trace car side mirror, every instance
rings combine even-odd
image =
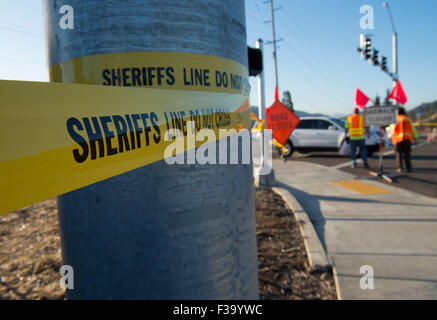
[[[338,130],[337,129],[335,126],[331,125],[328,127],[328,130],[334,131]]]

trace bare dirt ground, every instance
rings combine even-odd
[[[61,253],[56,200],[50,199],[0,217],[0,299],[65,299],[65,292],[59,285],[60,276],[59,271],[61,264]],[[280,197],[268,189],[256,189],[257,236],[259,265],[260,293],[260,299],[336,299],[335,288],[331,271],[320,271],[314,270],[309,267],[302,238],[299,231],[297,223],[292,214]]]
[[[59,284],[60,276],[59,270],[61,266],[61,253],[56,200],[50,199],[5,215],[0,216],[0,299],[63,299],[65,295]]]
[[[255,189],[255,195],[259,276],[259,291],[261,299],[270,300],[323,299],[336,299],[336,290],[331,270],[315,270],[309,266],[303,240],[299,230],[298,224],[291,211],[286,205],[280,196],[269,189]]]

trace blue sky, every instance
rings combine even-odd
[[[46,45],[44,35],[43,10],[42,1],[38,0],[0,0],[0,79],[26,80],[39,81],[48,81],[48,74],[46,52]]]
[[[359,43],[359,33],[372,33],[372,45],[379,49],[380,53],[388,57],[388,64],[391,69],[391,28],[386,9],[381,6],[383,1],[367,0],[274,0],[275,7],[282,7],[276,14],[276,37],[285,39],[278,44],[279,87],[281,97],[284,90],[291,91],[296,109],[311,112],[319,112],[329,114],[347,114],[353,109],[355,89],[359,88],[373,99],[376,94],[384,96],[386,90],[392,86],[391,79],[377,68],[360,59],[360,55],[354,49]],[[423,102],[437,100],[437,86],[434,80],[437,75],[437,66],[435,59],[437,44],[435,33],[437,29],[437,0],[391,0],[389,2],[399,36],[399,75],[409,99],[406,108],[412,108]],[[2,0],[0,4],[0,73],[0,79],[48,81],[42,0]],[[263,22],[270,19],[270,6],[262,0],[246,0],[247,37],[249,46],[255,46],[256,39],[261,38],[265,41],[272,40],[271,25]],[[272,45],[265,45],[266,105],[273,103],[274,81]],[[374,7],[375,30],[361,30],[359,23],[361,16],[359,12],[362,5],[370,5]],[[255,79],[251,79],[251,105],[257,105],[257,88]]]
[[[372,34],[372,46],[376,47],[382,55],[387,56],[390,70],[392,65],[391,41],[392,30],[387,11],[382,5],[383,1],[359,0],[274,0],[274,6],[283,8],[275,12],[276,36],[285,40],[278,43],[280,47],[278,51],[279,86],[281,98],[283,90],[290,90],[296,108],[300,110],[330,114],[351,112],[354,105],[355,91],[357,87],[373,99],[377,94],[384,96],[387,89],[392,87],[392,80],[378,68],[362,60],[355,47],[359,45],[359,33]],[[437,69],[435,58],[437,47],[436,35],[437,27],[437,0],[390,0],[389,3],[399,38],[399,75],[409,99],[405,107],[412,108],[424,102],[437,100],[437,86],[435,80]],[[271,25],[263,22],[270,19],[270,5],[261,0],[246,0],[248,44],[254,46],[257,39],[272,40]],[[274,71],[272,55],[272,45],[265,45],[266,92],[266,105],[272,104],[274,91]],[[360,30],[360,8],[364,5],[371,5],[374,9],[374,30]],[[252,93],[251,98],[252,104],[257,104],[256,81],[251,79]]]

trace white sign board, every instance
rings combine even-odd
[[[396,114],[397,106],[378,106],[376,107],[368,107],[364,108],[364,116],[365,126],[370,126],[375,125],[382,126],[389,125],[396,122]]]

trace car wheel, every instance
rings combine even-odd
[[[285,144],[285,151],[286,152],[282,153],[282,149],[280,148],[277,149],[279,154],[280,155],[281,155],[285,158],[291,157],[294,151],[294,148],[292,143],[289,139]]]

